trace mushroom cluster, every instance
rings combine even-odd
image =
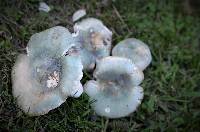
[[[48,113],[49,111],[58,107],[65,102],[68,97],[79,97],[84,92],[88,95],[91,101],[94,101],[91,105],[92,107],[98,115],[110,118],[118,118],[126,116],[135,111],[143,99],[143,88],[139,86],[144,78],[143,70],[150,64],[152,58],[148,46],[140,40],[133,38],[129,38],[122,41],[112,48],[112,55],[111,57],[112,32],[99,20],[95,18],[87,18],[80,21],[81,18],[87,13],[82,9],[74,13],[73,17],[73,21],[76,22],[74,26],[74,32],[70,33],[65,27],[57,26],[35,34],[31,37],[27,45],[27,54],[23,54],[19,55],[12,70],[12,82],[13,94],[16,99],[19,106],[22,110],[30,115],[42,115]],[[89,80],[84,85],[84,89],[80,81],[83,76],[83,71],[93,71],[93,80]]]

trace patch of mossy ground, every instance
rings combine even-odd
[[[122,1],[118,0],[108,3],[93,0],[89,2],[85,0],[65,1],[61,1],[51,0],[47,2],[53,10],[48,13],[38,12],[38,4],[39,0],[13,0],[7,1],[0,0],[0,80],[0,130],[23,131],[27,130],[32,131],[171,131],[196,131],[200,130],[200,40],[200,16],[186,15],[181,11],[182,4],[174,0],[142,0],[124,0]],[[57,25],[65,26],[71,30],[73,25],[71,18],[73,12],[81,8],[85,8],[89,16],[95,17],[100,19],[114,32],[113,41],[113,45],[122,40],[129,37],[135,37],[147,43],[151,49],[153,60],[151,64],[145,71],[145,79],[142,84],[145,94],[143,102],[136,112],[127,117],[118,119],[107,119],[103,117],[96,116],[94,112],[91,108],[88,100],[88,96],[84,94],[79,99],[70,98],[58,108],[43,116],[35,117],[30,117],[22,112],[17,106],[15,100],[12,95],[11,70],[16,58],[17,54],[25,52],[26,45],[31,35],[38,32]],[[89,80],[89,73],[84,75],[82,82]]]

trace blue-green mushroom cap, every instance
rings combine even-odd
[[[114,47],[112,51],[112,55],[115,56],[123,57],[131,59],[136,65],[139,69],[143,70],[150,64],[152,59],[150,50],[148,46],[140,40],[133,38],[129,38],[120,42]]]
[[[57,26],[36,34],[32,36],[28,44],[28,55],[19,55],[14,66],[12,70],[12,79],[13,93],[14,97],[16,97],[18,105],[27,113],[31,115],[42,115],[47,113],[51,110],[59,106],[66,100],[68,96],[75,97],[79,97],[83,91],[83,88],[80,82],[83,75],[82,71],[83,67],[79,56],[76,50],[73,38],[67,29],[63,27]]]
[[[141,102],[143,98],[143,88],[139,86],[138,86],[142,81],[144,77],[142,71],[136,67],[134,63],[129,59],[119,57],[115,57],[109,56],[111,57],[106,57],[98,61],[97,64],[96,68],[94,72],[94,76],[96,80],[91,80],[87,82],[84,86],[84,89],[90,98],[92,102],[92,106],[95,111],[98,115],[103,116],[110,118],[117,118],[126,116],[135,111]]]
[[[74,31],[75,33],[73,35],[74,37],[80,45],[81,49],[81,59],[85,70],[91,70],[94,68],[96,61],[97,60],[110,55],[111,45],[112,36],[112,32],[99,20],[94,18],[88,18],[79,22],[74,25]]]

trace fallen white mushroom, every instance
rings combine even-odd
[[[143,88],[139,86],[138,86],[142,81],[144,77],[142,71],[138,69],[132,61],[128,59],[119,57],[113,57],[109,56],[111,57],[106,57],[97,62],[97,66],[93,74],[96,80],[91,80],[87,82],[84,86],[85,93],[86,92],[89,96],[91,101],[95,101],[91,104],[97,114],[103,116],[111,118],[117,118],[126,116],[135,111],[138,106],[140,105],[141,101],[143,98]]]
[[[32,36],[29,42],[27,47],[28,51],[28,55],[20,55],[17,60],[12,70],[12,81],[13,95],[17,100],[17,104],[27,113],[31,115],[42,115],[47,113],[51,110],[59,106],[66,100],[68,96],[75,97],[79,97],[83,91],[83,88],[80,82],[83,75],[82,71],[83,67],[81,63],[79,56],[75,50],[75,46],[73,38],[67,29],[63,27],[57,26],[36,34]]]

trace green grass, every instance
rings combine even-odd
[[[38,12],[38,1],[30,0],[25,0],[11,1],[1,0],[0,3],[0,87],[0,129],[12,131],[92,131],[167,131],[171,132],[176,131],[200,131],[200,17],[197,16],[185,15],[181,9],[181,3],[174,0],[121,0],[117,0],[106,6],[99,1],[79,1],[79,2],[63,0],[59,2],[55,0],[51,0],[47,3],[52,6],[53,10],[48,13]],[[74,11],[81,8],[86,8],[89,16],[95,17],[100,19],[114,32],[113,41],[113,45],[122,40],[129,37],[135,37],[142,40],[148,44],[151,50],[153,57],[152,64],[144,71],[145,79],[142,84],[145,94],[143,102],[136,112],[127,117],[118,119],[108,119],[97,116],[91,108],[88,100],[88,96],[84,94],[79,99],[68,98],[66,102],[56,109],[43,116],[35,117],[30,117],[22,112],[17,106],[15,100],[12,95],[11,70],[16,58],[17,54],[25,52],[26,45],[31,35],[38,32],[57,25],[65,26],[71,30],[73,25],[71,18]],[[86,82],[89,78],[85,75],[82,82]]]

